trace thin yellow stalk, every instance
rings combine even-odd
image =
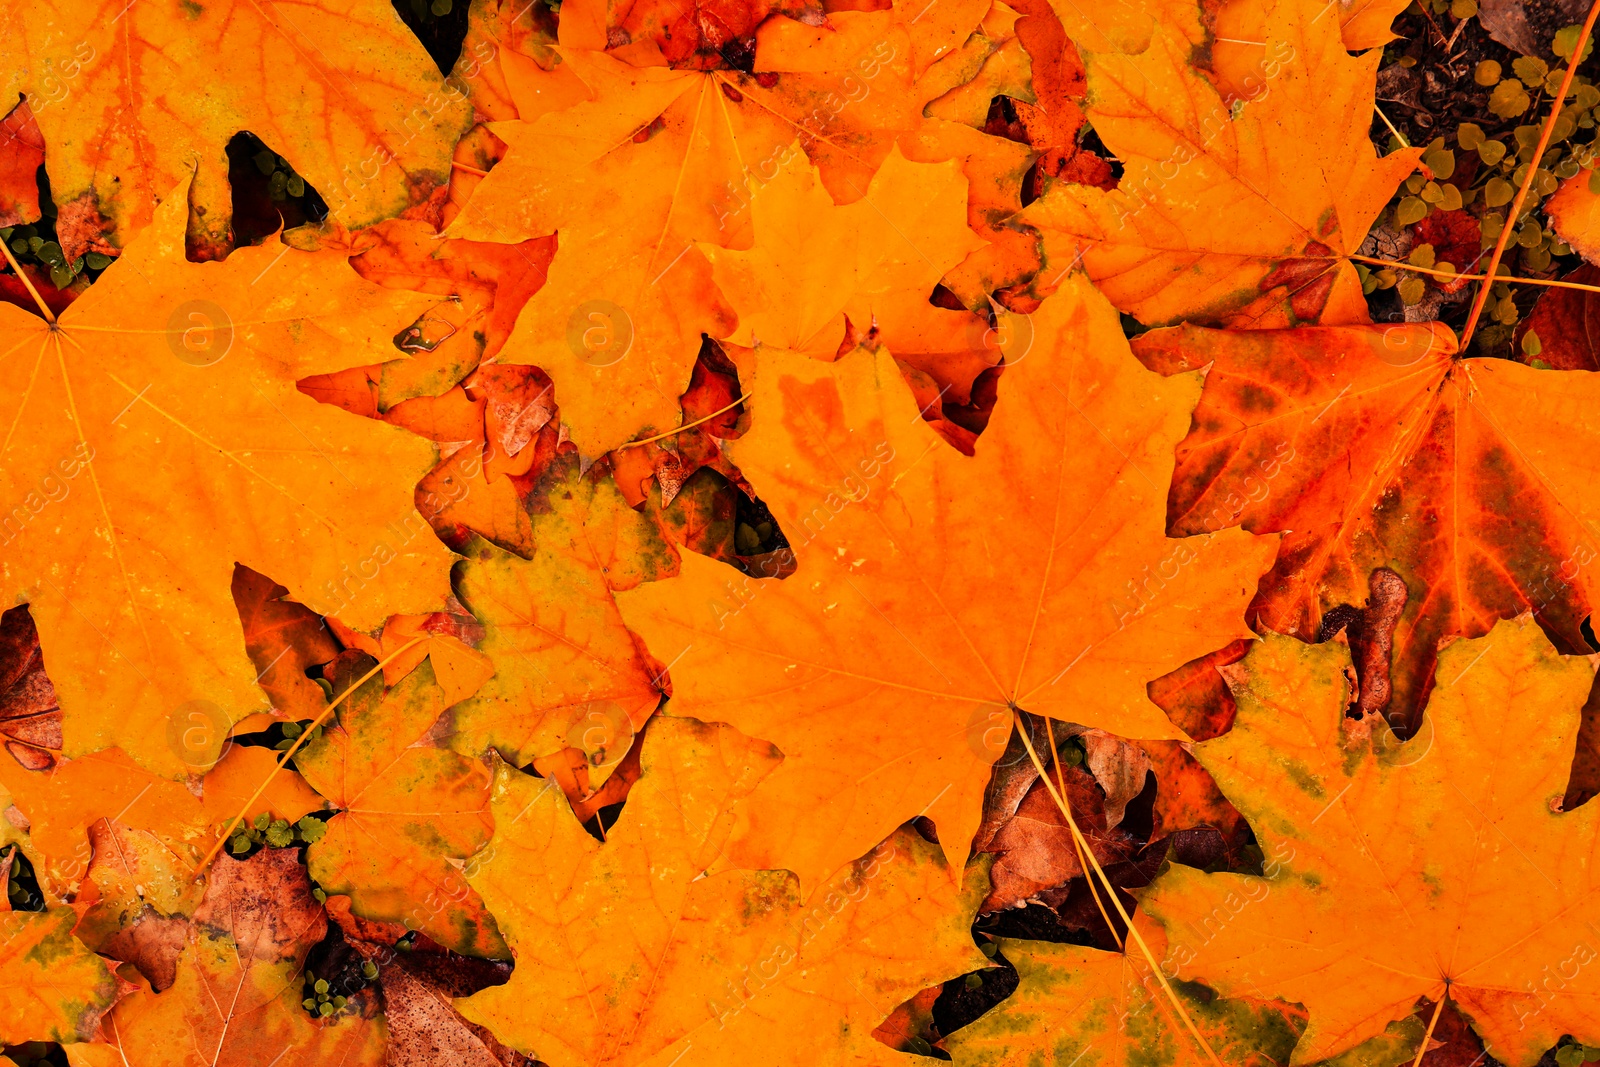
[[[15,272],[37,304],[45,320],[50,323],[56,323],[55,316],[44,301],[30,278],[22,269],[12,252],[6,240],[0,238],[0,249],[11,268]]]
[[[1025,729],[1018,729],[1019,734],[1037,771],[1066,819],[1070,830],[1089,862],[1094,872],[1100,879],[1134,941],[1138,946],[1180,1018],[1214,1067],[1223,1067],[1222,1063],[1191,1019],[1142,936],[1134,925],[1110,881],[1088,847],[1065,800],[1050,781]]]
[[[1519,216],[1529,190],[1539,170],[1539,164],[1548,145],[1565,100],[1571,88],[1576,70],[1600,12],[1600,0],[1595,0],[1582,27],[1578,40],[1567,64],[1566,72],[1529,163],[1528,170],[1512,204],[1485,272],[1485,277],[1492,279],[1506,247],[1515,221]],[[1460,348],[1466,351],[1487,300],[1491,287],[1488,283],[1480,285],[1461,337]]]
[[[251,796],[198,866],[196,873],[197,879],[202,875],[255,803],[265,791],[279,772],[311,736],[314,730],[321,726],[341,703],[390,663],[425,639],[424,635],[412,639],[385,658],[331,701],[283,754],[276,765]]]

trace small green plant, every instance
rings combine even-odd
[[[283,819],[275,819],[265,811],[255,817],[252,823],[240,824],[229,841],[228,850],[233,856],[242,858],[263,847],[282,848],[314,843],[326,833],[325,822],[309,814],[293,824]]]

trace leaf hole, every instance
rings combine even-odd
[[[327,205],[319,193],[295,171],[290,162],[249,131],[241,131],[230,140],[226,148],[232,203],[232,231],[233,247],[256,245],[283,229],[323,222],[328,216]],[[191,248],[190,259],[223,258],[210,249]]]

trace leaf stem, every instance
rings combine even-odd
[[[419,643],[425,640],[427,635],[420,635],[407,642],[381,661],[331,701],[328,705],[296,739],[227,827],[196,869],[196,881],[200,878],[226,842],[279,772],[311,736],[314,730],[321,726],[341,703],[390,663]]]
[[[11,251],[8,241],[0,237],[0,251],[3,251],[5,259],[35,301],[46,321],[52,324],[56,322],[56,317],[44,301],[30,278],[23,270]]]
[[[1073,841],[1081,869],[1084,873],[1091,894],[1119,951],[1125,951],[1125,944],[1114,925],[1095,885],[1094,879],[1089,876],[1089,866],[1082,847],[1075,836]],[[1053,720],[1048,716],[1044,716],[1047,728],[1047,737],[1053,757],[1053,764],[1056,772],[1058,788],[1061,796],[1065,797],[1066,791],[1060,758],[1053,732]]]
[[[1379,106],[1375,103],[1374,108],[1376,112],[1390,131],[1403,147],[1412,147],[1409,141],[1392,123]]]
[[[729,411],[745,402],[745,398],[741,396],[728,405],[708,415],[685,424],[681,425],[673,430],[637,441],[628,442],[620,446],[615,450],[620,451],[649,444],[675,435],[683,431],[705,423]]]
[[[1519,216],[1529,190],[1539,171],[1539,166],[1574,79],[1576,70],[1600,12],[1600,0],[1593,1],[1574,49],[1568,59],[1566,73],[1555,96],[1552,109],[1542,128],[1540,137],[1530,159],[1527,172],[1507,215],[1485,273],[1486,278],[1493,279],[1512,231],[1513,225]],[[1460,341],[1460,350],[1466,351],[1487,300],[1491,285],[1480,284]]]
[[[1425,1033],[1414,1060],[1413,1067],[1420,1067],[1445,1003],[1448,998],[1449,988],[1447,984],[1444,992],[1436,1004]]]
[[[1191,1019],[1142,936],[1136,928],[1104,871],[1089,849],[1063,796],[1057,792],[1048,777],[1025,729],[1018,729],[1019,734],[1035,767],[1066,819],[1070,830],[1078,846],[1082,849],[1094,872],[1099,877],[1125,925],[1131,938],[1138,946],[1176,1011],[1195,1040],[1215,1067],[1223,1067],[1222,1063]]]
[[[1490,276],[1486,274],[1470,274],[1446,272],[1435,269],[1416,266],[1405,262],[1351,254],[1345,258],[1370,264],[1383,265],[1443,278],[1472,281],[1482,281]],[[1573,289],[1592,292],[1600,292],[1600,286],[1558,280],[1529,278],[1506,275],[1496,275],[1492,281]]]
[[[479,169],[453,160],[450,166],[454,169],[479,176],[487,176],[489,172],[485,170]]]

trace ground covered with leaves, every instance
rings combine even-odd
[[[1577,1067],[1600,1059],[1600,642],[1592,625],[1600,531],[1600,90],[1593,9],[1571,0],[785,0],[406,0],[294,5],[213,0],[45,0],[1,7],[0,329],[0,1063],[25,1066],[845,1064]]]

